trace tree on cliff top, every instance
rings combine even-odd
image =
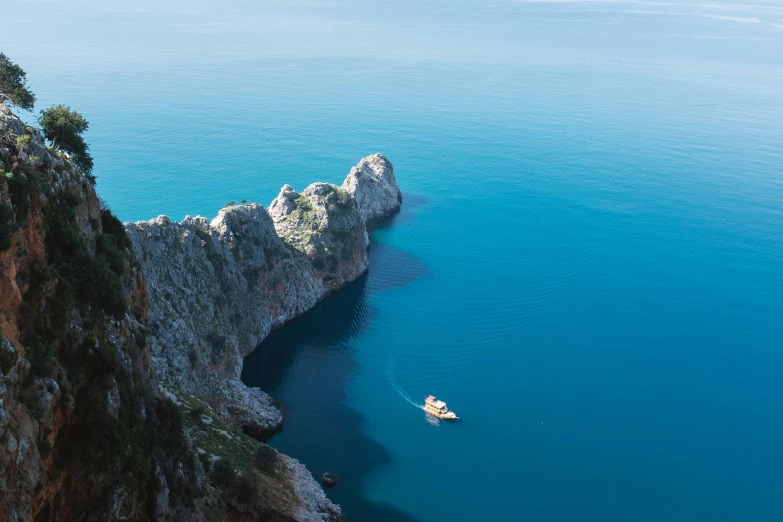
[[[12,104],[22,109],[29,110],[33,109],[35,101],[35,96],[26,85],[26,73],[21,67],[14,63],[4,54],[0,52],[0,102],[5,103]]]
[[[79,166],[89,179],[94,182],[94,178],[90,175],[93,168],[93,160],[88,151],[88,147],[82,135],[89,127],[87,120],[79,113],[64,105],[59,105],[41,111],[39,122],[45,137],[51,142],[53,146],[71,154],[74,162]]]

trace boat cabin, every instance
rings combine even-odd
[[[434,396],[431,395],[425,398],[426,404],[431,407],[444,413],[449,412],[445,402],[436,399]]]

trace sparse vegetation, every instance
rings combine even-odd
[[[234,487],[236,483],[236,478],[237,472],[236,467],[233,462],[226,458],[222,458],[212,465],[211,477],[216,485],[223,488],[230,489]]]
[[[4,251],[10,248],[12,244],[11,240],[12,236],[15,231],[15,216],[13,208],[10,204],[4,202],[0,204],[0,251]]]
[[[303,195],[299,195],[298,197],[294,199],[294,203],[296,204],[297,208],[300,212],[309,212],[313,210],[313,208],[309,201],[307,197]]]
[[[76,165],[80,167],[87,178],[94,183],[95,179],[92,175],[94,163],[92,158],[88,151],[89,148],[82,135],[89,127],[87,120],[79,113],[64,105],[58,105],[42,111],[39,120],[45,138],[49,140],[53,148],[62,150],[71,154]]]
[[[18,360],[18,353],[12,348],[7,350],[4,346],[0,346],[0,370],[2,370],[3,374],[7,374]]]
[[[0,102],[13,105],[25,110],[32,110],[35,103],[35,96],[26,85],[26,73],[22,68],[13,62],[4,54],[0,52]]]
[[[255,472],[260,472],[266,475],[274,475],[280,472],[280,461],[279,456],[275,450],[244,433],[223,422],[212,414],[203,402],[180,390],[172,390],[176,396],[181,408],[186,412],[183,416],[186,424],[186,428],[196,447],[203,449],[207,456],[212,455],[217,456],[229,462],[234,470],[238,470],[244,474],[251,474]],[[208,418],[208,422],[202,422],[202,417]]]
[[[265,444],[261,444],[256,451],[253,457],[253,463],[256,468],[263,473],[268,474],[273,474],[277,472],[279,463],[279,458],[277,452],[269,446]]]
[[[123,250],[127,248],[131,248],[131,243],[126,233],[125,228],[121,221],[114,215],[108,207],[104,205],[101,211],[101,222],[103,233],[113,236],[115,239],[116,245],[119,250]]]
[[[75,220],[75,211],[70,207],[61,205],[54,209],[45,207],[46,248],[51,264],[55,269],[64,292],[70,292],[81,302],[90,304],[100,310],[105,310],[116,318],[120,318],[127,312],[127,299],[120,277],[124,269],[125,259],[123,253],[118,250],[116,236],[109,234],[100,234],[96,240],[96,255],[91,254]]]
[[[297,502],[293,487],[283,469],[279,456],[275,450],[218,419],[203,402],[191,395],[177,389],[172,389],[183,412],[185,430],[193,443],[203,453],[199,457],[206,470],[208,470],[211,483],[235,504],[249,506],[263,506],[272,503],[277,504],[288,502],[295,506]]]
[[[336,188],[336,192],[338,196],[338,204],[343,207],[351,204],[353,198],[349,192],[338,187]]]

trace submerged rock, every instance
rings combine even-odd
[[[322,482],[325,487],[330,488],[337,484],[337,477],[333,474],[329,472],[325,472],[322,476]]]

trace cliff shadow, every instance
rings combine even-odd
[[[345,507],[345,521],[416,522],[414,517],[390,505],[371,501],[362,493],[362,480],[378,466],[391,461],[387,449],[364,433],[364,416],[347,405],[346,387],[356,368],[351,342],[365,331],[377,313],[368,303],[372,294],[407,285],[430,274],[430,270],[422,261],[403,250],[372,240],[370,250],[370,269],[368,273],[322,301],[308,313],[272,332],[244,362],[242,379],[247,385],[260,387],[282,402],[287,418],[282,432],[272,436],[268,442],[283,452],[301,460],[317,478],[326,471],[335,472],[340,479],[336,488],[327,491],[329,498]],[[394,223],[394,216],[387,225]]]
[[[405,194],[400,211],[388,217],[377,220],[369,225],[370,232],[384,230],[394,226],[409,223],[415,221],[416,215],[416,210],[428,204],[427,198],[423,196],[414,194]]]

